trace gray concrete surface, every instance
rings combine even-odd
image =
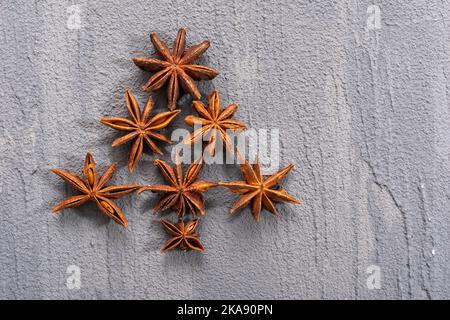
[[[0,1],[1,58],[0,85],[1,107],[0,131],[1,175],[0,204],[0,298],[67,299],[150,299],[261,298],[413,299],[450,298],[450,161],[449,75],[450,71],[450,1],[276,1],[79,1]],[[124,198],[118,201],[130,224],[128,231],[109,221],[90,204],[52,216],[49,208],[74,191],[48,170],[55,167],[79,170],[87,150],[92,151],[101,171],[113,160],[121,166],[112,183],[161,181],[156,169],[151,164],[155,157],[147,151],[134,174],[126,172],[128,146],[114,150],[109,144],[118,134],[96,122],[101,117],[126,113],[122,102],[125,87],[133,89],[141,104],[147,95],[138,91],[148,75],[134,66],[130,58],[140,55],[150,56],[153,52],[148,36],[152,30],[171,43],[179,26],[188,28],[188,45],[209,38],[213,44],[201,61],[222,71],[219,77],[199,87],[205,94],[215,87],[221,89],[223,103],[236,102],[241,105],[236,117],[257,129],[280,129],[281,164],[292,162],[297,166],[283,185],[305,203],[301,206],[281,205],[279,220],[265,212],[259,224],[254,224],[248,209],[231,219],[224,204],[235,200],[235,196],[218,188],[207,192],[208,213],[200,229],[207,253],[158,253],[167,236],[150,211],[156,199],[149,194]],[[241,177],[237,166],[207,166],[201,176],[213,180],[232,180]],[[80,290],[67,288],[66,282],[70,265],[79,266],[81,274]],[[381,289],[370,289],[370,266],[380,267]],[[373,13],[368,7],[375,4],[381,9],[381,28],[371,28]],[[188,97],[181,101],[184,111],[172,128],[185,127],[182,120],[191,111]],[[74,4],[79,6],[80,28],[74,15]],[[164,110],[162,97],[157,108]]]

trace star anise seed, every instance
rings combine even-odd
[[[159,131],[168,125],[181,110],[177,110],[160,113],[151,118],[149,116],[153,108],[154,103],[151,97],[148,98],[143,110],[141,114],[138,104],[131,91],[127,89],[125,95],[125,102],[130,115],[130,119],[116,117],[112,118],[104,118],[99,120],[104,124],[109,126],[117,130],[128,132],[127,134],[116,139],[112,144],[113,148],[119,146],[133,139],[134,141],[129,155],[128,168],[131,173],[138,161],[142,153],[144,141],[154,153],[162,154],[162,152],[152,139],[160,140],[166,143],[173,143],[170,139]]]
[[[111,164],[100,178],[98,178],[96,167],[93,157],[90,153],[87,153],[82,171],[82,178],[66,170],[56,169],[50,170],[54,173],[58,175],[83,194],[70,197],[62,201],[51,209],[54,212],[68,208],[76,207],[88,201],[94,201],[103,213],[120,225],[127,227],[127,222],[123,214],[119,208],[111,199],[116,199],[126,195],[138,189],[140,185],[129,185],[111,186],[105,187],[106,183],[111,179],[116,169],[116,164]]]
[[[168,108],[173,111],[176,107],[176,103],[180,96],[180,84],[184,91],[189,93],[195,99],[200,99],[201,95],[194,80],[210,80],[214,78],[218,75],[218,71],[208,67],[199,65],[191,64],[196,60],[210,47],[210,41],[204,41],[185,50],[186,36],[186,32],[184,28],[180,28],[175,41],[172,52],[171,52],[166,44],[158,37],[156,33],[151,33],[150,38],[157,52],[162,59],[139,57],[133,59],[135,65],[144,70],[153,72],[154,74],[142,88],[145,91],[156,91],[160,89],[168,82],[167,89]]]
[[[181,219],[189,209],[194,218],[198,210],[201,215],[205,215],[204,199],[202,193],[212,187],[216,187],[216,183],[200,180],[196,181],[203,165],[203,161],[201,157],[189,166],[183,178],[181,162],[178,160],[172,169],[167,163],[162,160],[157,160],[153,163],[157,166],[169,185],[151,185],[145,186],[139,189],[138,193],[149,190],[150,191],[163,194],[154,209],[155,213],[169,209],[175,210]]]
[[[239,209],[247,205],[251,202],[251,211],[254,218],[258,223],[261,211],[263,207],[276,216],[277,212],[274,202],[283,202],[300,203],[300,201],[287,193],[287,191],[277,186],[278,182],[282,180],[294,166],[290,164],[276,173],[266,178],[264,178],[261,172],[259,161],[251,166],[246,160],[240,167],[243,177],[245,181],[225,182],[220,182],[219,186],[227,187],[233,192],[242,195],[234,204],[230,210],[231,215]]]
[[[165,219],[161,219],[161,223],[164,227],[167,232],[172,238],[168,240],[164,246],[160,251],[163,252],[179,248],[184,251],[193,250],[201,251],[205,251],[203,246],[199,239],[199,236],[196,230],[199,222],[198,218],[185,223],[181,218],[176,224],[174,224]]]
[[[216,151],[218,139],[223,143],[221,145],[226,147],[229,151],[233,152],[232,143],[227,131],[228,130],[237,131],[246,129],[246,125],[239,121],[231,119],[238,107],[236,104],[231,104],[221,111],[220,106],[220,95],[218,90],[214,90],[208,97],[208,108],[199,100],[193,101],[193,106],[199,115],[199,117],[197,117],[190,115],[185,118],[186,124],[193,126],[198,125],[202,126],[187,137],[184,142],[187,144],[192,144],[204,137],[210,137],[206,149],[212,157]]]

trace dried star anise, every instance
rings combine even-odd
[[[185,50],[185,44],[186,32],[184,28],[180,28],[175,41],[172,53],[167,46],[155,33],[151,33],[150,38],[157,52],[163,60],[143,57],[134,58],[133,61],[137,66],[144,70],[150,71],[155,73],[142,88],[145,91],[154,91],[159,90],[168,80],[167,94],[168,106],[171,111],[176,108],[176,103],[179,97],[180,89],[180,83],[182,88],[197,100],[201,98],[201,94],[193,80],[210,80],[218,75],[218,71],[208,67],[199,65],[190,64],[196,60],[208,49],[210,45],[209,41],[204,41]]]
[[[98,178],[96,167],[93,157],[90,153],[87,153],[82,171],[82,178],[68,171],[57,169],[51,171],[58,175],[70,184],[76,189],[82,193],[82,195],[78,195],[67,198],[52,208],[52,211],[55,212],[64,209],[78,206],[90,200],[95,202],[102,212],[122,226],[127,227],[127,222],[120,209],[111,199],[116,199],[126,195],[138,189],[140,185],[129,185],[111,186],[105,187],[106,183],[111,179],[116,169],[116,164],[111,164],[100,178]]]
[[[217,134],[222,143],[229,151],[233,151],[232,147],[232,143],[227,131],[228,130],[236,131],[246,129],[246,125],[244,123],[231,119],[238,107],[236,104],[231,104],[221,111],[220,106],[220,96],[218,90],[214,90],[208,97],[208,108],[199,100],[193,101],[193,106],[199,115],[199,117],[197,117],[190,115],[185,118],[185,123],[192,126],[199,125],[202,127],[196,130],[185,139],[185,144],[192,144],[204,137],[209,137],[209,141],[206,149],[210,155],[214,155],[216,150]]]
[[[201,157],[189,166],[184,177],[182,171],[181,161],[177,159],[176,163],[172,169],[167,163],[162,160],[155,160],[154,164],[159,168],[162,174],[170,185],[150,185],[141,187],[138,192],[140,193],[147,190],[163,194],[154,209],[155,213],[161,211],[171,208],[176,211],[179,217],[183,217],[188,209],[194,217],[198,209],[201,215],[205,215],[204,199],[201,192],[205,191],[218,184],[212,182],[197,180],[200,171],[203,165],[203,161]]]
[[[285,202],[300,203],[300,201],[289,194],[285,190],[280,188],[276,188],[278,182],[282,180],[289,172],[293,167],[292,163],[288,165],[274,174],[265,179],[261,173],[261,170],[259,162],[251,165],[246,161],[240,165],[242,174],[245,181],[225,182],[220,182],[219,185],[228,188],[233,192],[241,195],[230,210],[230,213],[234,213],[239,209],[245,206],[251,201],[251,211],[254,218],[258,223],[263,205],[269,212],[277,216],[277,211],[274,202]]]
[[[174,224],[165,219],[161,219],[161,222],[167,232],[172,238],[168,240],[164,246],[160,251],[163,252],[177,248],[177,247],[184,251],[190,250],[205,251],[203,246],[199,239],[199,235],[197,234],[196,229],[198,225],[199,220],[198,218],[185,223],[181,218],[178,223]]]
[[[135,139],[131,149],[128,164],[129,171],[132,172],[140,157],[143,149],[144,141],[154,153],[162,154],[162,152],[151,139],[153,138],[169,144],[173,142],[166,136],[158,131],[167,126],[180,111],[180,110],[171,111],[160,113],[149,119],[148,118],[153,108],[153,99],[149,97],[141,114],[136,100],[130,90],[126,90],[125,96],[125,100],[131,119],[119,118],[104,118],[99,120],[104,124],[109,126],[117,130],[129,132],[127,134],[116,139],[112,144],[113,148],[125,143],[132,139]]]

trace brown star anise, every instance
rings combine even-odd
[[[202,157],[189,166],[184,177],[182,171],[181,161],[177,159],[176,163],[172,169],[167,163],[162,160],[155,160],[154,164],[159,168],[162,174],[170,185],[150,185],[142,187],[138,192],[140,193],[147,190],[163,194],[160,199],[154,210],[157,212],[171,208],[176,211],[179,217],[184,217],[186,210],[190,210],[194,218],[198,209],[201,215],[205,215],[204,197],[201,193],[218,184],[202,180],[196,181],[203,164]]]
[[[116,117],[112,118],[104,118],[99,121],[117,130],[129,132],[127,134],[116,139],[112,144],[113,148],[125,143],[132,139],[135,139],[131,149],[128,164],[129,171],[132,172],[140,157],[143,149],[144,141],[154,153],[162,154],[162,152],[151,139],[153,138],[168,143],[173,143],[170,139],[158,131],[167,126],[180,111],[180,110],[171,111],[160,113],[149,119],[148,118],[153,108],[153,99],[149,97],[141,114],[136,100],[130,90],[126,90],[125,96],[125,100],[131,119],[120,118]]]
[[[210,138],[206,148],[210,155],[215,155],[217,136],[218,134],[223,146],[226,146],[229,151],[233,151],[231,140],[226,130],[236,131],[246,129],[246,125],[244,123],[230,119],[234,114],[238,107],[236,104],[231,104],[221,111],[220,106],[220,98],[218,90],[214,90],[208,97],[208,108],[199,100],[193,101],[193,106],[199,115],[201,117],[197,117],[190,115],[185,118],[186,124],[193,126],[200,125],[201,127],[188,136],[185,140],[185,144],[192,144],[205,136]]]
[[[275,215],[277,215],[277,211],[274,202],[281,202],[285,201],[295,203],[299,203],[301,202],[289,194],[283,189],[277,189],[276,187],[277,183],[283,179],[294,166],[290,164],[276,173],[265,179],[262,175],[259,161],[252,166],[246,161],[240,165],[242,174],[245,181],[225,182],[220,182],[219,185],[228,188],[233,192],[241,195],[230,210],[230,213],[234,213],[239,209],[245,206],[251,201],[251,211],[253,216],[258,223],[260,215],[263,206],[270,212]]]
[[[68,171],[53,168],[52,172],[58,175],[66,181],[76,189],[82,193],[82,195],[78,195],[67,198],[52,208],[52,211],[55,212],[64,209],[78,206],[90,200],[95,202],[102,212],[122,226],[127,227],[127,222],[120,209],[111,199],[116,199],[126,195],[138,189],[140,185],[129,185],[111,186],[105,187],[106,183],[111,179],[116,169],[116,164],[111,164],[99,179],[97,174],[96,167],[93,157],[90,153],[87,153],[82,171],[82,178]]]
[[[161,222],[167,232],[172,238],[168,240],[164,246],[160,251],[163,252],[174,249],[178,247],[184,251],[190,250],[205,251],[203,246],[199,239],[199,235],[197,234],[196,229],[198,225],[199,218],[192,220],[185,224],[181,218],[178,223],[174,224],[165,219],[161,219]]]
[[[176,108],[176,103],[179,97],[180,86],[197,100],[201,98],[201,94],[193,80],[210,80],[218,75],[218,71],[208,67],[199,65],[190,64],[196,60],[208,49],[210,45],[209,41],[204,41],[185,50],[185,44],[186,32],[184,28],[180,28],[175,41],[172,53],[167,46],[155,33],[151,33],[150,38],[158,54],[161,56],[162,60],[159,59],[140,57],[132,59],[137,66],[144,70],[150,71],[155,73],[142,88],[145,91],[154,91],[159,90],[168,80],[167,94],[168,106],[171,111]]]

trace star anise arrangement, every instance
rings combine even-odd
[[[154,209],[155,213],[169,209],[173,209],[177,213],[178,217],[182,218],[188,210],[194,218],[198,211],[201,215],[205,215],[205,210],[203,192],[217,185],[216,183],[201,180],[197,180],[203,164],[202,157],[189,165],[185,175],[183,176],[181,161],[177,159],[176,163],[172,169],[165,161],[157,159],[154,163],[169,184],[167,185],[151,185],[145,186],[139,189],[138,193],[146,191],[150,191],[162,194],[159,201]]]
[[[127,89],[125,95],[125,100],[128,111],[130,115],[130,119],[117,117],[111,118],[104,118],[99,121],[117,130],[128,132],[127,134],[114,140],[111,146],[116,147],[134,139],[131,149],[128,162],[128,168],[131,173],[136,165],[142,153],[143,149],[144,141],[154,153],[162,154],[162,152],[152,139],[155,139],[167,143],[173,143],[170,139],[159,131],[168,125],[181,110],[171,111],[160,113],[150,118],[149,117],[154,105],[152,98],[148,98],[143,110],[141,114],[138,104],[131,91]]]
[[[122,226],[127,227],[127,222],[119,207],[111,200],[119,198],[137,190],[139,193],[149,191],[160,194],[160,198],[154,209],[155,213],[171,209],[176,212],[178,219],[176,224],[161,218],[161,223],[171,237],[160,251],[163,252],[175,249],[205,251],[196,229],[200,220],[196,215],[204,216],[206,212],[203,192],[218,185],[225,187],[241,196],[232,206],[230,214],[250,204],[252,216],[258,222],[263,208],[277,216],[276,202],[301,203],[277,184],[294,168],[291,164],[269,177],[263,177],[259,163],[251,165],[234,149],[228,130],[235,132],[247,129],[245,124],[232,118],[239,107],[233,103],[221,110],[219,90],[215,90],[208,96],[208,107],[200,100],[202,96],[196,84],[195,80],[211,80],[219,74],[217,70],[193,63],[211,46],[208,40],[186,49],[186,32],[184,28],[180,28],[176,37],[172,50],[153,32],[149,37],[160,59],[139,57],[133,59],[136,66],[153,74],[142,88],[145,92],[152,92],[166,87],[169,111],[150,116],[154,105],[152,97],[148,98],[142,113],[135,98],[130,90],[125,91],[125,101],[130,118],[117,117],[100,119],[101,123],[126,133],[112,142],[113,148],[133,140],[128,161],[128,168],[131,173],[139,161],[145,143],[154,153],[163,154],[154,140],[171,144],[171,140],[161,132],[181,111],[175,110],[182,91],[191,95],[194,99],[193,106],[199,116],[188,115],[185,119],[185,123],[195,127],[193,131],[183,142],[187,144],[193,144],[205,137],[209,140],[204,148],[213,157],[220,146],[236,155],[239,161],[243,162],[240,166],[244,181],[214,183],[198,179],[203,163],[202,157],[190,164],[184,174],[178,153],[173,167],[159,159],[154,162],[168,184],[106,186],[116,169],[116,164],[111,164],[99,179],[92,154],[87,153],[81,177],[65,170],[57,169],[51,170],[77,189],[81,194],[69,197],[52,208],[54,212],[64,209],[78,206],[88,201],[94,201],[102,212]],[[192,214],[192,219],[185,218],[187,214]]]
[[[230,210],[231,215],[239,209],[247,205],[251,202],[251,212],[257,223],[259,220],[261,211],[264,206],[272,215],[277,215],[277,210],[274,203],[279,202],[283,202],[300,203],[300,201],[287,193],[287,191],[281,188],[277,188],[277,184],[290,172],[293,167],[292,163],[288,165],[274,174],[266,178],[263,177],[260,165],[258,161],[252,165],[251,165],[246,161],[240,165],[240,167],[244,180],[245,181],[225,182],[220,182],[219,185],[230,189],[232,192],[240,194],[239,198],[234,204]]]
[[[198,218],[185,223],[181,218],[176,225],[165,219],[161,219],[161,223],[164,227],[167,232],[171,237],[160,251],[163,252],[179,248],[184,251],[193,250],[201,251],[205,251],[204,247],[199,239],[199,235],[196,231],[199,221]]]
[[[167,83],[167,90],[168,108],[173,111],[176,107],[176,103],[180,95],[180,85],[183,90],[187,92],[195,99],[201,99],[201,94],[194,80],[210,80],[214,78],[218,75],[218,71],[208,67],[194,64],[191,64],[198,59],[210,46],[210,41],[204,41],[185,50],[186,40],[186,32],[184,28],[180,28],[179,30],[171,52],[166,44],[158,37],[156,33],[151,33],[150,38],[155,48],[161,59],[138,57],[133,59],[134,64],[144,70],[154,72],[154,74],[142,88],[145,91],[156,91],[160,89]]]
[[[68,208],[79,206],[88,201],[94,201],[103,213],[120,225],[127,227],[127,222],[123,214],[119,208],[111,199],[116,199],[124,196],[138,189],[140,185],[135,185],[105,186],[112,177],[116,169],[116,164],[111,164],[99,179],[98,176],[95,163],[92,155],[87,153],[82,171],[82,178],[68,171],[59,169],[53,169],[52,172],[58,175],[71,185],[77,190],[83,194],[72,196],[62,201],[51,209],[54,212]]]
[[[232,143],[227,131],[227,130],[238,131],[246,129],[246,125],[239,121],[231,119],[236,111],[238,107],[236,104],[231,104],[222,110],[220,106],[220,95],[218,90],[214,90],[208,97],[208,108],[199,100],[193,101],[193,106],[199,115],[199,117],[191,115],[187,116],[185,119],[186,124],[193,126],[201,126],[185,139],[185,144],[192,144],[205,137],[209,138],[209,142],[205,148],[212,157],[214,155],[217,147],[217,140],[221,141],[221,146],[225,146],[229,151],[233,152]]]

